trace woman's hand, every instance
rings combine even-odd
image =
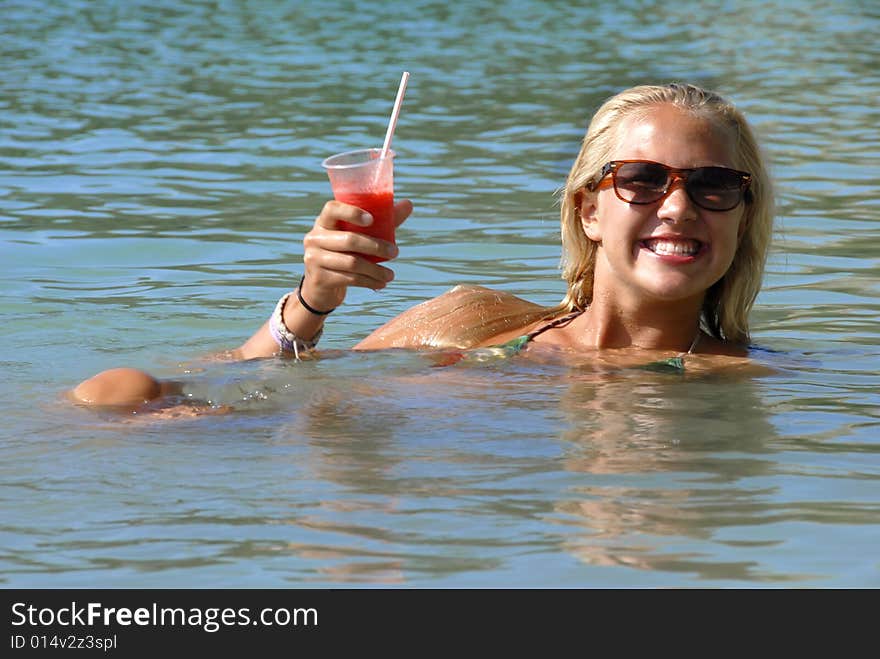
[[[333,310],[343,302],[348,286],[359,286],[378,290],[384,288],[394,277],[392,270],[369,260],[364,255],[386,259],[396,258],[398,251],[396,246],[381,239],[341,229],[339,223],[344,222],[367,227],[373,219],[357,207],[330,200],[324,206],[311,229],[304,238],[304,255],[305,273],[300,293],[310,309],[326,312]],[[287,330],[305,343],[319,336],[326,316],[312,311],[297,302],[297,296],[290,295],[283,306],[281,322]],[[270,356],[278,353],[279,345],[273,334],[269,320],[239,348],[230,353],[234,359],[250,359]],[[411,202],[404,200],[394,204],[394,227],[400,226],[413,210]]]
[[[343,222],[366,227],[372,222],[372,217],[359,208],[336,201],[328,201],[317,218],[312,229],[305,235],[303,259],[305,267],[305,276],[301,292],[309,305],[317,309],[332,309],[342,304],[349,286],[357,286],[378,290],[384,288],[394,277],[393,270],[365,259],[362,255],[368,255],[385,259],[394,259],[398,254],[398,248],[392,243],[366,235],[339,229],[339,223]],[[399,227],[411,213],[413,206],[409,200],[401,200],[394,205],[394,226]]]

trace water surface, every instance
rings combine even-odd
[[[0,2],[0,361],[3,365],[0,479],[0,583],[8,587],[613,586],[880,587],[880,395],[878,219],[880,12],[874,2],[537,2],[77,2]],[[426,354],[351,354],[344,350],[384,321],[457,283],[481,283],[549,305],[561,299],[556,191],[562,184],[591,113],[607,96],[631,84],[685,80],[720,90],[746,111],[762,140],[778,188],[779,224],[764,289],[753,314],[756,362],[773,368],[773,375],[684,377],[514,360],[437,369]],[[353,290],[324,333],[327,358],[306,362],[206,363],[202,355],[238,345],[264,320],[301,273],[301,240],[330,190],[319,162],[330,153],[380,144],[402,70],[413,73],[395,140],[397,193],[413,199],[417,210],[400,232],[395,284],[381,293]],[[94,372],[125,364],[183,380],[193,396],[234,407],[234,413],[172,419],[112,416],[74,408],[63,400],[63,391]]]

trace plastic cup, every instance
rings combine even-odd
[[[394,194],[393,189],[393,162],[394,152],[389,150],[385,158],[380,158],[381,148],[372,148],[345,152],[334,155],[324,160],[322,164],[327,171],[334,197],[338,201],[358,207],[374,216],[370,226],[360,226],[340,221],[340,229],[366,234],[395,244],[395,235],[393,217]],[[364,255],[369,261],[378,262],[388,259]]]

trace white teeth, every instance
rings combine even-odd
[[[698,253],[700,249],[701,243],[695,240],[678,240],[654,239],[645,241],[646,247],[656,254],[663,255],[686,256],[692,256]]]

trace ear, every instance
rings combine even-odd
[[[597,198],[597,194],[584,191],[578,194],[576,199],[582,227],[586,236],[593,242],[602,243],[601,230],[598,219]]]

